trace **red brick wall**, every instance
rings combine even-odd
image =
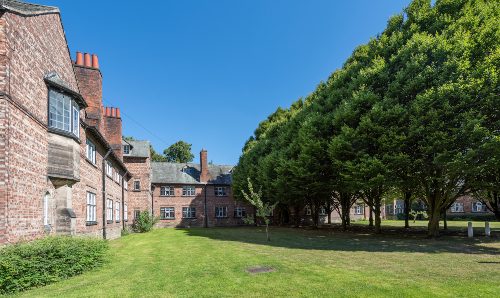
[[[99,69],[91,68],[80,65],[75,64],[74,67],[75,74],[80,88],[80,92],[86,101],[89,107],[85,110],[86,118],[86,122],[90,125],[99,127],[101,125],[102,113],[102,75]]]
[[[14,242],[24,239],[32,239],[43,235],[42,205],[44,193],[52,191],[52,187],[47,181],[47,115],[48,91],[43,78],[49,71],[55,71],[73,88],[78,90],[62,26],[58,14],[50,14],[33,17],[25,17],[7,12],[1,15],[0,34],[2,64],[0,68],[0,88],[9,95],[3,99],[3,135],[0,143],[4,144],[3,165],[9,175],[3,178],[5,196],[3,202],[7,209],[4,224],[6,232],[0,241],[7,242]]]
[[[151,167],[150,158],[124,156],[124,162],[132,177],[128,183],[128,191],[129,189],[128,199],[130,203],[128,207],[129,215],[129,224],[132,224],[133,218],[134,210],[145,211],[151,211]],[[141,188],[140,191],[134,191],[133,187],[136,180],[140,181]]]
[[[202,185],[196,185],[195,188],[196,189],[195,196],[182,196],[182,185],[173,185],[175,189],[175,196],[160,196],[160,192],[161,186],[167,186],[160,184],[155,184],[153,191],[153,200],[154,216],[160,216],[160,207],[175,207],[175,219],[170,219],[160,220],[158,226],[165,227],[173,226],[178,227],[182,227],[195,226],[200,227],[204,226],[204,217],[205,219],[204,207],[205,193]],[[234,218],[234,207],[245,207],[247,215],[253,214],[253,207],[244,203],[235,201],[232,194],[231,187],[226,187],[227,196],[221,197],[214,196],[214,186],[208,184],[207,189],[207,204],[208,226],[231,226],[243,224],[242,218]],[[196,219],[182,219],[182,207],[196,207]],[[227,206],[227,218],[215,218],[215,206]]]

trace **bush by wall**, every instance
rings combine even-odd
[[[159,218],[155,217],[156,216],[150,214],[148,211],[142,211],[139,216],[134,222],[132,227],[134,232],[140,233],[149,232],[159,220]]]
[[[31,288],[45,285],[80,274],[93,268],[100,266],[104,263],[108,246],[106,242],[102,240],[83,238],[59,237],[47,237],[47,238],[31,242],[6,247],[0,250],[0,294],[5,294],[18,292]]]

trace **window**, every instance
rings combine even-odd
[[[195,196],[195,187],[193,186],[183,186],[182,192],[182,196]]]
[[[114,171],[113,173],[113,177],[114,181],[120,185],[121,179],[121,177],[118,171]]]
[[[357,204],[354,208],[354,214],[357,215],[362,215],[364,212],[364,206],[360,204]]]
[[[105,166],[106,174],[107,176],[112,177],[113,172],[113,168],[111,162],[107,161],[106,162]]]
[[[87,192],[87,219],[86,217],[87,224],[93,224],[97,222],[96,217],[96,194],[89,192]]]
[[[126,204],[124,204],[124,221],[127,222],[128,222],[128,205]]]
[[[135,180],[134,183],[134,191],[140,191],[140,182],[139,180]]]
[[[87,138],[86,143],[86,158],[90,161],[95,165],[96,163],[96,148],[94,144],[89,140]]]
[[[141,214],[140,210],[136,209],[134,211],[134,220],[138,219],[140,216],[140,212]]]
[[[49,224],[49,200],[50,196],[48,193],[44,195],[43,202],[43,222],[45,226],[48,226]]]
[[[127,190],[128,190],[128,181],[125,181],[123,177],[122,178],[122,183],[124,183],[124,189]]]
[[[115,203],[115,218],[116,222],[120,222],[120,203],[121,202],[117,201]]]
[[[226,187],[214,187],[215,196],[224,196],[228,195],[226,193]]]
[[[215,207],[215,216],[218,218],[223,218],[227,217],[227,206],[222,206],[220,207]]]
[[[454,202],[451,207],[450,210],[453,214],[454,213],[464,212],[463,203],[459,202]]]
[[[170,186],[162,186],[160,189],[160,196],[174,196],[174,187]]]
[[[185,218],[196,218],[196,208],[192,207],[183,207],[182,210],[182,217]]]
[[[108,223],[112,223],[113,217],[113,201],[111,199],[107,199],[106,217],[106,219]]]
[[[246,216],[246,211],[244,207],[236,207],[234,210],[234,217],[237,218],[242,218]]]
[[[307,214],[308,216],[312,214],[311,208],[308,206],[306,206],[304,210],[306,211],[304,211],[306,216]]]
[[[161,207],[160,210],[160,219],[175,219],[175,211],[174,207]]]
[[[318,214],[323,216],[327,214],[326,212],[326,208],[324,206],[320,206],[319,212],[320,213]]]
[[[123,154],[127,155],[130,154],[130,145],[123,145]]]
[[[472,212],[485,212],[486,210],[486,205],[481,202],[477,201],[478,202],[473,202],[472,205]]]
[[[79,137],[79,107],[73,99],[69,96],[65,94],[56,91],[50,88],[49,93],[49,127],[69,133],[73,134],[74,136]]]

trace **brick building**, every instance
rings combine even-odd
[[[252,215],[254,211],[252,206],[243,202],[234,201],[231,185],[231,173],[233,166],[208,164],[207,150],[201,150],[200,155],[200,164],[186,163],[152,162],[152,186],[153,202],[152,206],[154,215],[161,217],[159,226],[192,227],[204,227],[240,225],[244,224],[243,219],[247,214]]]

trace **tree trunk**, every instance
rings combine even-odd
[[[369,205],[369,227],[373,227],[374,224],[373,219],[373,209],[372,205]]]
[[[375,232],[376,234],[380,234],[381,232],[381,206],[380,199],[377,199],[377,200],[374,205],[373,212],[374,210],[375,220]]]
[[[294,212],[294,216],[295,226],[296,228],[300,227],[300,206],[297,205],[293,208],[295,209]]]
[[[319,212],[320,204],[319,202],[315,202],[314,204],[313,217],[314,228],[319,228]]]
[[[405,192],[404,205],[405,224],[405,228],[408,229],[409,227],[409,218],[411,206],[411,192]]]
[[[446,231],[448,229],[447,222],[447,214],[445,209],[443,212],[443,220],[444,230]]]
[[[439,227],[440,213],[440,209],[438,208],[434,208],[434,210],[431,210],[429,218],[428,229],[428,237],[433,238],[438,237],[439,235]]]
[[[328,211],[327,217],[327,221],[328,225],[331,225],[331,204],[332,203],[328,202],[327,207],[327,213]]]
[[[266,233],[267,241],[271,241],[269,234],[269,226],[266,222]]]

